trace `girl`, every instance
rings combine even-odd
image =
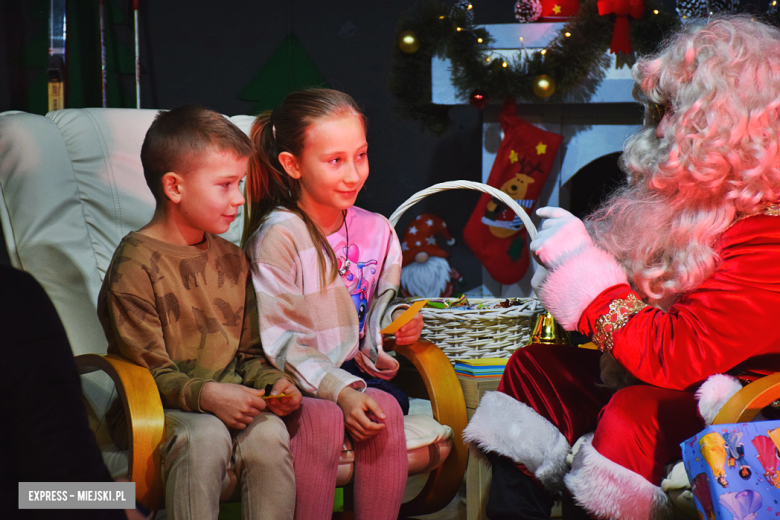
[[[397,519],[407,475],[407,460],[402,411],[396,399],[382,390],[367,387],[366,379],[377,379],[384,384],[396,374],[399,362],[383,351],[381,330],[406,307],[390,304],[399,288],[402,253],[395,231],[384,217],[352,206],[368,175],[366,120],[351,97],[338,91],[320,89],[297,92],[286,97],[281,107],[258,117],[250,134],[257,148],[248,172],[245,246],[252,264],[252,275],[257,296],[261,342],[269,361],[292,377],[305,393],[318,399],[304,399],[301,408],[307,417],[317,416],[317,426],[298,430],[302,411],[292,415],[288,423],[295,460],[297,501],[296,518],[330,518],[338,460],[345,428],[352,439],[355,456],[354,506],[357,519]],[[409,345],[418,339],[423,326],[419,315],[396,333],[396,342]],[[301,453],[297,437],[311,434],[316,431],[323,448],[315,453]]]

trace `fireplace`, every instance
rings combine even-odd
[[[561,134],[564,139],[553,169],[536,207],[548,205],[559,206],[579,212],[599,201],[601,184],[590,185],[587,180],[574,179],[581,170],[586,175],[606,178],[600,182],[612,187],[620,176],[616,166],[618,157],[626,139],[636,131],[642,123],[643,109],[632,97],[633,81],[628,67],[616,69],[611,55],[611,64],[606,75],[587,102],[533,103],[518,102],[517,113],[525,120],[546,130]],[[484,26],[496,40],[492,52],[510,59],[522,52],[522,48],[529,50],[545,47],[565,24],[559,23],[533,23],[489,25]],[[484,108],[482,140],[482,183],[487,181],[502,135],[498,117],[502,100],[491,100],[492,104]],[[449,62],[434,56],[432,64],[432,102],[439,104],[452,105],[469,103],[467,99],[459,97],[450,80]],[[515,297],[532,295],[530,281],[533,274],[531,268],[519,283],[509,286],[497,284],[483,268],[482,286],[468,293],[477,296]],[[609,175],[599,175],[599,168],[609,169]]]

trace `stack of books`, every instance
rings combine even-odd
[[[496,358],[482,358],[478,359],[467,359],[455,360],[454,368],[456,373],[460,376],[479,379],[482,378],[494,378],[502,375],[508,359]]]

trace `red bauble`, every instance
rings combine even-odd
[[[478,89],[474,91],[470,94],[469,101],[471,105],[476,107],[480,109],[484,108],[488,103],[489,99],[486,92]]]

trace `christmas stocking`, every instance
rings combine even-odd
[[[528,123],[517,116],[514,98],[505,102],[500,115],[500,123],[505,135],[499,147],[488,181],[489,185],[499,189],[517,201],[529,215],[535,209],[537,200],[550,172],[563,138],[557,134],[548,132]],[[501,284],[515,284],[522,278],[530,263],[527,234],[520,218],[506,205],[487,194],[483,193],[464,229],[464,240],[480,260],[492,277]]]

